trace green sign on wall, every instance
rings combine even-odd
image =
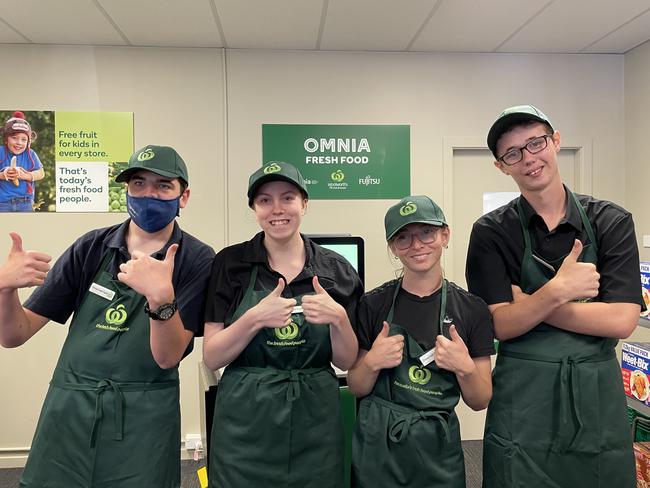
[[[397,199],[410,194],[410,125],[309,125],[287,124],[262,124],[263,162],[279,160],[294,164],[306,180],[311,199]]]

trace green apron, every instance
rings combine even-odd
[[[541,323],[524,335],[501,343],[493,376],[494,394],[488,409],[484,442],[484,488],[534,487],[539,488],[635,488],[635,466],[626,412],[626,405],[620,369],[614,350],[618,340],[569,332]],[[520,203],[518,209],[525,242],[520,286],[525,293],[532,294],[555,275],[555,268],[533,255],[530,238]],[[580,257],[581,262],[597,263],[597,241],[584,210],[575,196],[570,192],[569,204],[576,205],[589,240]]]
[[[454,373],[437,367],[434,362],[423,367],[419,359],[426,351],[400,326],[392,323],[396,298],[401,286],[401,280],[395,290],[389,314],[386,320],[390,325],[389,335],[401,334],[405,338],[402,362],[395,368],[381,370],[371,394],[362,400],[353,439],[353,486],[364,488],[392,488],[403,486],[422,488],[465,488],[464,458],[461,446],[459,425],[454,409],[460,398],[460,388]],[[441,304],[437,332],[442,335],[446,315],[447,281],[443,280],[441,295]]]
[[[91,289],[97,290],[105,296],[87,291],[73,319],[49,387],[20,486],[27,488],[178,488],[180,484],[180,418],[177,368],[163,370],[156,364],[150,349],[150,322],[143,308],[145,298],[115,279],[109,271],[113,251],[107,250]]]
[[[281,328],[263,328],[236,359],[225,370],[218,387],[211,438],[209,478],[211,488],[289,487],[294,488],[341,488],[343,484],[343,427],[340,412],[338,382],[330,365],[332,355],[329,326],[308,323],[302,313],[293,313],[291,325]],[[251,274],[250,283],[240,304],[228,323],[233,323],[268,294],[269,290],[255,290],[258,267],[254,266]],[[299,305],[303,297],[295,296]]]

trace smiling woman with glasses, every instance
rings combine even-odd
[[[465,488],[465,476],[458,421],[454,411],[461,395],[468,406],[475,410],[485,409],[491,397],[490,355],[494,353],[492,326],[488,309],[483,302],[444,278],[440,260],[450,238],[450,231],[441,208],[426,196],[408,196],[390,208],[385,217],[385,228],[389,249],[403,265],[403,276],[382,285],[364,295],[359,302],[357,317],[359,352],[356,362],[348,373],[348,385],[356,396],[363,397],[353,439],[353,487],[393,488],[397,486],[443,486],[449,488]]]
[[[548,138],[552,138],[552,134],[546,134],[535,138],[528,141],[527,144],[521,147],[509,149],[505,154],[497,158],[498,161],[502,161],[505,165],[511,166],[520,162],[524,156],[523,150],[526,149],[531,154],[536,154],[544,150],[547,146],[548,142]]]

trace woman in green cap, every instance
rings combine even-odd
[[[348,374],[348,385],[355,395],[363,397],[353,438],[353,486],[375,488],[403,486],[447,488],[465,488],[465,475],[458,420],[453,410],[461,397],[474,411],[486,408],[492,394],[490,354],[494,354],[491,316],[484,302],[444,278],[440,260],[450,238],[450,230],[441,209],[427,196],[408,196],[390,208],[385,217],[386,237],[390,251],[403,265],[403,275],[363,295],[357,309],[358,358]]]
[[[308,197],[305,181],[294,166],[281,162],[270,162],[252,174],[249,180],[248,202],[262,231],[251,240],[225,248],[215,257],[208,291],[204,345],[204,361],[209,368],[216,369],[227,365],[219,386],[214,414],[209,465],[210,487],[229,488],[269,487],[336,488],[343,486],[343,442],[338,386],[331,364],[345,370],[353,364],[357,354],[357,343],[349,318],[354,316],[356,303],[364,289],[354,268],[342,257],[313,243],[299,232]]]

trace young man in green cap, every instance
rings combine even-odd
[[[572,193],[562,182],[558,167],[561,138],[546,115],[534,106],[527,105],[508,108],[500,114],[486,138],[498,169],[515,179],[522,196],[479,219],[473,226],[469,244],[466,271],[469,290],[483,298],[492,311],[496,337],[501,340],[493,379],[494,391],[487,415],[484,443],[484,488],[524,486],[564,488],[600,486],[627,488],[635,487],[635,467],[620,369],[614,350],[618,340],[629,336],[636,326],[642,301],[638,287],[639,259],[632,215],[614,203]]]
[[[128,168],[115,179],[127,184],[127,206],[130,219],[121,224],[91,231],[78,239],[58,260],[50,272],[48,254],[24,250],[19,234],[10,233],[13,243],[7,261],[0,269],[0,341],[4,347],[16,347],[27,341],[51,320],[64,324],[72,313],[73,318],[46,397],[20,486],[64,488],[108,487],[133,488],[145,486],[176,488],[180,486],[180,422],[178,364],[191,349],[194,335],[202,335],[204,298],[213,252],[211,248],[180,229],[174,219],[189,200],[187,166],[173,148],[161,146],[147,146],[131,155]],[[40,285],[22,307],[19,301],[17,289]]]

